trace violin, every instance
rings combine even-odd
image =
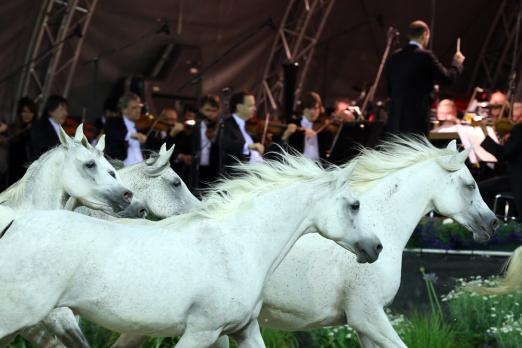
[[[100,134],[100,130],[92,123],[88,122],[83,122],[80,120],[75,119],[71,117],[67,117],[62,125],[62,127],[66,133],[70,136],[74,137],[76,130],[79,125],[83,123],[83,130],[85,135],[89,141],[93,140]]]

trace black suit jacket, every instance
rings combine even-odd
[[[232,116],[224,120],[222,140],[223,152],[224,156],[223,163],[226,166],[237,163],[237,159],[243,162],[249,161],[250,155],[243,155],[243,148],[246,142],[238,125],[235,120]]]
[[[124,161],[127,157],[128,143],[125,139],[127,134],[127,130],[122,116],[118,116],[120,117],[107,118],[106,122],[104,126],[104,133],[106,136],[105,142],[106,142],[105,150],[105,154],[111,158],[120,160]]]
[[[51,149],[60,144],[59,138],[48,118],[41,118],[33,123],[31,130],[31,157],[32,161],[36,160],[44,153]]]
[[[449,69],[443,66],[431,51],[410,44],[405,47],[393,53],[386,62],[386,76],[390,101],[390,112],[386,130],[395,133],[413,132],[427,135],[429,131],[429,120],[431,101],[430,95],[435,82],[446,84],[455,81],[462,71],[463,66],[454,61]]]
[[[487,151],[494,155],[498,160],[507,161],[509,164],[510,177],[511,181],[511,185],[516,202],[517,210],[519,214],[522,214],[522,125],[520,123],[513,127],[509,138],[503,146],[498,144],[488,136],[480,145]]]

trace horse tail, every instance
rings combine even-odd
[[[514,250],[514,251],[503,267],[504,275],[500,280],[499,285],[495,287],[472,287],[470,290],[482,295],[499,295],[512,293],[519,290],[522,290],[522,246]]]

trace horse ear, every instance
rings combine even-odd
[[[437,159],[437,162],[445,169],[449,171],[456,171],[460,169],[464,166],[465,162],[468,157],[472,147],[470,147],[454,155],[449,155],[443,156]]]
[[[64,147],[68,148],[71,143],[71,139],[63,129],[60,125],[59,130],[59,139],[61,143]]]
[[[92,150],[92,147],[88,140],[86,136],[84,135],[82,138],[81,143],[84,147],[90,150],[91,148]]]
[[[354,163],[352,163],[340,168],[337,172],[337,176],[335,181],[336,189],[336,190],[339,189],[348,183],[353,172],[355,166]]]
[[[81,123],[77,128],[75,134],[74,140],[78,142],[82,142],[84,136],[83,127],[83,123]]]
[[[457,149],[457,145],[456,140],[451,140],[449,144],[447,145],[447,149],[455,152],[459,151]]]
[[[171,155],[172,156],[175,146],[175,144],[173,144],[171,148],[167,150],[168,157],[170,160]]]
[[[457,157],[457,161],[461,162],[463,165],[467,159],[472,148],[472,146],[470,146],[462,151],[456,155]]]
[[[166,153],[166,143],[163,143],[160,149],[159,154],[160,156]]]
[[[105,148],[105,134],[103,134],[99,139],[95,147],[98,150],[103,153]]]

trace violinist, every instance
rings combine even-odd
[[[32,160],[37,160],[43,153],[60,144],[59,137],[60,128],[65,121],[68,115],[68,101],[64,98],[60,96],[50,96],[46,102],[43,113],[41,118],[33,123],[30,131],[32,155]]]
[[[219,155],[217,137],[217,121],[220,109],[220,102],[218,97],[213,95],[208,95],[201,98],[198,111],[195,117],[195,122],[193,128],[190,132],[185,132],[181,133],[176,142],[176,150],[179,150],[176,160],[184,162],[189,169],[189,174],[188,181],[192,188],[206,188],[208,184],[214,181],[217,177],[219,173]]]
[[[168,146],[172,146],[172,144],[177,143],[174,140],[177,135],[184,130],[183,124],[178,121],[178,112],[172,107],[165,107],[161,112],[157,121],[154,121],[146,126],[142,131],[147,131],[147,138],[146,147],[153,150],[158,151],[163,143],[167,143]]]
[[[95,120],[93,124],[99,134],[103,131],[107,118],[114,118],[119,116],[118,102],[117,98],[109,98],[104,101],[103,108],[103,114],[99,118]]]
[[[9,166],[9,184],[12,184],[21,178],[25,173],[27,166],[31,159],[31,141],[30,132],[32,123],[35,121],[37,113],[37,105],[29,98],[24,96],[18,103],[15,123],[9,127]]]
[[[488,203],[492,202],[496,194],[500,192],[512,192],[514,196],[518,215],[522,214],[522,180],[520,179],[522,176],[522,123],[518,122],[513,127],[510,135],[504,145],[500,145],[488,135],[485,125],[481,126],[486,137],[481,146],[494,155],[497,159],[508,162],[507,175],[503,175],[497,176],[479,183],[480,191]]]
[[[319,94],[315,92],[306,92],[301,100],[302,116],[298,122],[289,124],[281,139],[287,145],[310,159],[318,161],[321,160],[326,160],[326,153],[330,146],[333,139],[332,133],[325,131],[320,127],[321,132],[316,127],[314,131],[314,125],[318,120],[323,110],[322,100]]]
[[[495,91],[497,92],[492,93],[490,97],[489,103],[490,109],[490,118],[494,121],[500,118],[509,111],[510,105],[509,107],[509,102],[507,97],[504,93],[500,91]]]
[[[136,130],[136,123],[141,115],[141,101],[138,95],[129,92],[119,97],[118,106],[120,110],[121,116],[106,119],[104,130],[106,137],[106,142],[105,153],[110,157],[114,159],[118,159],[123,161],[125,165],[129,165],[143,161],[143,156],[141,152],[141,145],[146,142],[148,136]]]
[[[256,111],[255,98],[253,94],[248,92],[243,91],[232,95],[230,102],[230,109],[232,116],[226,119],[223,126],[223,136],[222,140],[224,157],[224,165],[228,165],[236,163],[237,159],[244,162],[255,163],[263,162],[264,145],[260,142],[253,139],[251,135],[246,131],[246,121],[253,117]]]

